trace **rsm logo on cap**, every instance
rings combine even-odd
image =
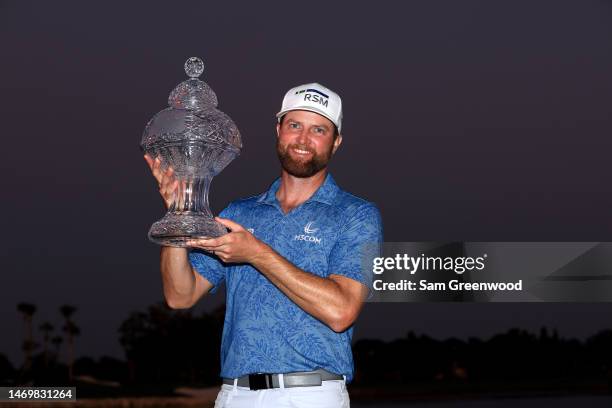
[[[328,101],[329,96],[315,89],[310,88],[308,89],[295,92],[296,95],[304,93],[304,97],[303,100],[318,103],[327,108],[329,100]]]

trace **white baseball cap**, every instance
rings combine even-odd
[[[278,120],[289,111],[296,110],[304,110],[313,112],[321,115],[325,117],[335,124],[339,132],[341,131],[342,113],[342,102],[339,95],[327,88],[317,83],[310,83],[291,88],[285,95],[283,99],[281,111],[276,114]]]

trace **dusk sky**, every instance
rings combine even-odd
[[[77,355],[123,357],[116,329],[129,314],[162,300],[158,247],[147,240],[148,227],[163,215],[161,197],[138,147],[147,120],[166,107],[170,90],[186,78],[182,65],[189,56],[200,56],[207,66],[202,77],[218,94],[220,109],[232,117],[242,133],[244,150],[213,182],[210,195],[212,211],[218,213],[229,201],[264,191],[280,172],[275,152],[275,117],[286,89],[315,80],[341,94],[344,103],[343,142],[330,168],[340,187],[376,203],[382,211],[386,241],[612,241],[612,159],[612,1],[486,1],[423,0],[406,2],[222,2],[54,2],[0,1],[0,108],[3,161],[0,311],[0,351],[20,365],[23,323],[15,305],[23,301],[36,304],[35,328],[46,320],[60,327],[59,306],[66,303],[79,307],[74,319],[83,332],[77,340]],[[537,331],[542,325],[558,329],[561,335],[583,338],[611,326],[612,304],[393,304],[367,304],[356,325],[355,338],[396,339],[410,330],[438,337],[488,336],[515,326]],[[197,310],[210,310],[223,301],[224,290],[198,304]]]

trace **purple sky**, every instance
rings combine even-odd
[[[46,319],[59,326],[59,305],[69,303],[79,307],[75,319],[82,330],[76,354],[123,356],[115,331],[126,315],[162,299],[157,247],[145,239],[150,224],[162,215],[162,203],[138,147],[144,126],[154,114],[165,107],[168,94],[185,77],[182,66],[187,56],[201,56],[207,65],[203,78],[217,91],[221,109],[232,117],[243,133],[244,151],[212,184],[211,207],[216,213],[230,200],[264,191],[280,170],[274,151],[274,116],[288,87],[315,80],[338,92],[344,99],[344,140],[331,169],[341,187],[377,203],[382,210],[386,241],[611,241],[612,152],[612,3],[608,1],[420,1],[404,2],[307,2],[293,7],[286,2],[242,2],[120,3],[0,1],[0,106],[3,161],[0,311],[0,352],[21,363],[20,343],[23,327],[15,305],[22,300],[37,304],[36,326]],[[561,335],[584,337],[610,326],[611,304],[368,304],[356,328],[355,337],[396,338],[411,330],[438,336],[484,336],[516,326],[537,330],[542,325],[559,328]],[[219,294],[197,307],[208,310],[223,300]]]

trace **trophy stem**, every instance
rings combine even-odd
[[[212,179],[207,177],[200,177],[189,179],[183,181],[179,180],[179,185],[173,202],[167,211],[177,215],[179,214],[190,213],[203,213],[200,215],[206,215],[212,218],[212,213],[209,208],[208,195]]]
[[[225,227],[214,220],[208,204],[208,194],[212,177],[200,177],[184,179],[179,178],[179,185],[173,202],[164,217],[153,224],[149,232],[149,239],[158,244],[167,246],[184,247],[187,240],[197,238],[211,238],[218,237],[227,233]]]

